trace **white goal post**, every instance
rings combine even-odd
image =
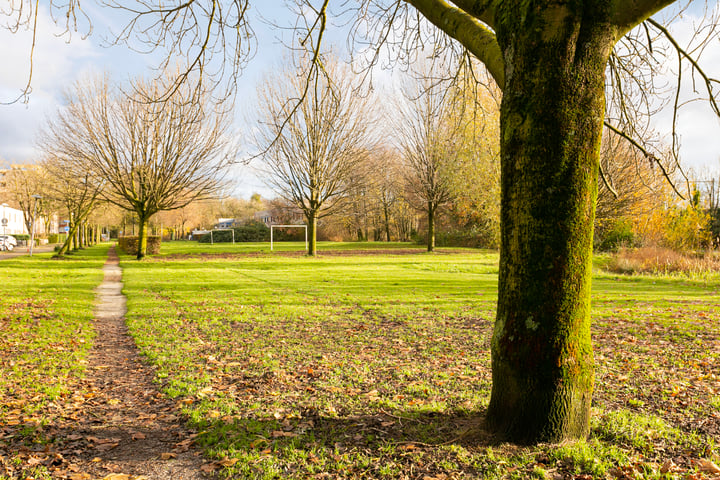
[[[225,229],[214,229],[210,230],[211,245],[215,244],[214,243],[213,238],[213,232],[216,231],[231,231],[232,233],[232,243],[235,244],[235,240],[234,229],[227,228]]]
[[[270,245],[270,250],[273,251],[274,241],[273,234],[273,230],[275,227],[280,228],[305,228],[305,248],[307,252],[308,246],[308,239],[307,224],[297,224],[295,225],[271,225],[270,228],[271,232]]]

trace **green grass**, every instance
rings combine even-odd
[[[7,412],[9,397],[16,397],[19,402],[41,394],[45,400],[51,400],[62,394],[67,394],[75,379],[83,375],[85,358],[94,338],[94,331],[91,323],[95,294],[93,290],[103,280],[101,268],[107,256],[107,245],[77,252],[64,260],[52,260],[49,253],[0,261],[0,276],[3,280],[0,290],[0,328],[3,334],[0,338],[0,385],[5,401],[0,402],[0,412]]]
[[[524,448],[493,444],[479,425],[490,394],[489,344],[496,301],[497,253],[468,250],[443,250],[431,255],[408,243],[393,253],[382,243],[321,244],[317,259],[284,252],[269,253],[267,244],[199,246],[184,242],[163,245],[163,255],[139,262],[123,257],[129,325],[143,354],[158,367],[158,377],[167,393],[184,401],[189,418],[202,432],[199,439],[213,458],[225,461],[227,475],[239,478],[402,478],[410,472],[418,478],[552,478],[556,473],[569,476],[665,478],[695,474],[694,459],[715,455],[715,438],[707,425],[718,426],[716,405],[718,393],[720,277],[625,277],[597,272],[594,281],[593,333],[598,367],[593,434],[589,440],[568,445]],[[346,250],[378,248],[374,254],[354,255]],[[672,457],[674,469],[663,471],[661,466]],[[302,250],[302,244],[284,248]]]
[[[107,257],[107,246],[99,246],[72,254],[63,260],[52,260],[49,253],[0,261],[0,345],[0,452],[10,453],[9,462],[18,450],[7,451],[10,444],[25,443],[27,447],[36,448],[49,440],[43,429],[44,425],[57,421],[63,410],[57,405],[67,402],[72,403],[72,396],[78,393],[78,381],[84,374],[87,356],[95,335],[91,321],[95,295],[93,289],[103,280],[101,268]],[[24,474],[37,478],[49,478],[43,466],[38,466]]]
[[[717,448],[720,411],[720,325],[720,276],[617,276],[596,269],[593,291],[593,332],[597,369],[592,434],[587,441],[522,448],[493,442],[482,430],[482,417],[490,395],[489,345],[496,302],[497,253],[456,248],[429,255],[416,245],[371,243],[321,244],[317,259],[302,256],[303,244],[282,244],[271,254],[267,244],[199,245],[193,242],[164,243],[162,255],[139,262],[123,256],[125,292],[128,297],[128,322],[145,357],[157,366],[157,378],[166,393],[176,398],[200,434],[197,440],[230,478],[588,478],[707,479],[714,475],[700,470],[696,462],[700,457],[719,463]],[[108,246],[99,246],[57,261],[42,255],[1,261],[0,314],[0,462],[22,462],[17,447],[42,450],[52,439],[52,429],[74,410],[88,352],[95,334],[91,322],[95,287],[100,283]],[[25,470],[23,478],[51,478],[42,465]]]
[[[292,252],[301,253],[305,251],[305,242],[275,242],[271,253],[269,242],[240,242],[233,244],[229,242],[210,244],[183,240],[179,241],[166,242],[162,243],[162,255],[167,256],[200,254],[239,253],[271,254],[275,253]],[[321,257],[324,253],[331,252],[354,250],[404,250],[411,249],[422,253],[427,247],[409,242],[394,242],[390,243],[380,242],[317,242],[318,253]]]

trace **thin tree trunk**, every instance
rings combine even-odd
[[[386,241],[389,242],[391,241],[389,214],[389,213],[387,204],[385,204],[383,208],[384,212],[384,228],[386,235]]]
[[[314,211],[310,211],[307,213],[308,229],[308,256],[315,256],[317,252],[317,219],[316,214],[318,213]]]
[[[58,251],[56,255],[58,257],[62,257],[69,252],[72,243],[75,238],[75,233],[78,225],[70,223],[69,226],[69,230],[65,240]]]
[[[519,443],[552,442],[587,436],[594,380],[590,322],[590,294],[593,226],[596,202],[600,143],[604,110],[604,74],[607,57],[613,42],[612,33],[602,21],[602,12],[583,12],[584,20],[573,16],[558,6],[558,12],[571,15],[556,24],[552,36],[542,29],[547,26],[548,18],[532,17],[539,27],[523,24],[504,26],[502,50],[514,52],[503,95],[501,121],[502,189],[501,210],[501,251],[498,305],[492,345],[492,393],[487,415],[487,425],[502,437]],[[521,11],[513,17],[526,17]]]
[[[428,216],[428,221],[427,252],[433,252],[435,247],[435,207],[432,202],[428,202],[428,208],[427,212]]]
[[[143,259],[147,255],[148,231],[148,219],[143,217],[139,216],[138,241],[138,249],[136,259],[139,260]]]

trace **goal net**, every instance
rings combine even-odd
[[[274,245],[274,228],[305,228],[305,249],[307,252],[308,246],[308,240],[307,225],[303,224],[298,224],[294,225],[270,225],[270,250],[273,251]]]

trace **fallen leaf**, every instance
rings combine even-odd
[[[74,473],[69,476],[69,480],[88,480],[92,479],[91,475],[90,475],[86,473]]]
[[[174,453],[169,452],[165,452],[160,454],[160,458],[163,460],[169,460],[175,458],[176,458],[177,455]]]
[[[101,480],[131,480],[132,477],[126,474],[117,474],[113,473],[108,475],[102,478],[104,479]]]
[[[201,466],[200,469],[201,471],[206,473],[210,473],[214,471],[218,468],[218,465],[214,463],[209,463]]]
[[[240,460],[237,458],[226,459],[228,458],[221,460],[217,463],[224,467],[228,467],[232,466],[238,462]]]
[[[713,474],[720,474],[720,468],[713,462],[709,460],[705,459],[699,459],[695,461],[699,470],[704,473]]]
[[[27,459],[27,463],[29,466],[33,466],[41,464],[45,459],[32,456],[31,456]]]
[[[143,433],[139,432],[137,432],[132,435],[132,439],[135,440],[141,440],[146,438],[146,437]]]
[[[665,474],[671,471],[675,466],[675,465],[672,459],[667,459],[663,464],[660,469],[660,473]]]
[[[115,443],[104,443],[96,445],[95,449],[101,451],[107,451],[111,450],[115,448],[119,445],[119,442]]]

